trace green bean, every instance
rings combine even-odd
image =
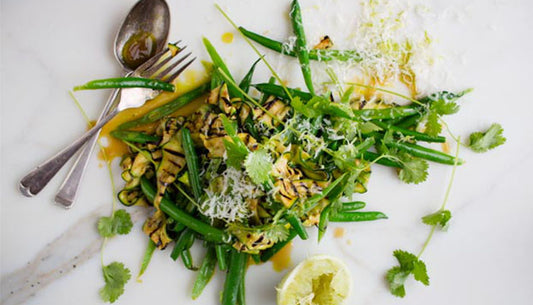
[[[220,68],[226,76],[227,75],[234,83],[234,79],[225,63],[214,47],[208,39],[204,37],[203,40],[204,45],[215,67],[215,71],[218,68]],[[229,84],[226,85],[228,85],[228,89],[230,96],[235,97],[241,97],[242,99],[242,95],[239,90],[238,90]]]
[[[367,151],[366,151],[359,155],[359,156],[366,160],[371,161],[376,161],[376,163],[382,165],[390,167],[401,168],[403,168],[403,164],[399,162],[385,157],[381,157],[381,155],[373,152]]]
[[[114,137],[121,140],[129,142],[140,143],[148,143],[159,142],[161,138],[159,136],[155,135],[150,135],[143,132],[136,131],[118,130],[113,130],[110,134]]]
[[[193,286],[192,293],[192,298],[193,300],[199,297],[211,279],[215,271],[216,262],[217,262],[215,250],[214,246],[209,246],[206,253]]]
[[[354,201],[352,202],[346,202],[342,203],[341,211],[346,212],[363,209],[366,205],[366,203],[361,201]]]
[[[241,305],[246,305],[245,283],[246,268],[246,264],[244,272],[242,272],[242,277],[240,283],[237,299],[238,304]]]
[[[326,62],[335,60],[342,61],[350,61],[350,60],[358,62],[362,61],[362,58],[358,52],[354,50],[317,50],[313,49],[309,51],[309,59],[321,61]],[[294,57],[296,57],[296,53],[291,49],[289,50],[283,43],[264,36],[253,32],[246,29],[242,27],[239,27],[239,31],[244,35],[252,40],[265,47],[279,53]]]
[[[198,269],[195,267],[194,268],[192,256],[190,252],[190,249],[185,249],[182,251],[180,256],[184,265],[187,269],[194,271]]]
[[[291,4],[290,15],[294,33],[296,37],[295,46],[295,52],[298,58],[301,68],[305,83],[310,93],[314,95],[314,89],[312,81],[311,72],[309,62],[309,53],[307,49],[307,44],[305,34],[303,27],[303,23],[301,13],[301,9],[298,0],[293,0]]]
[[[329,220],[329,216],[331,209],[331,204],[324,208],[320,214],[320,217],[318,227],[318,241],[319,243],[326,231]]]
[[[132,121],[126,122],[120,125],[117,129],[128,129],[155,122],[166,116],[170,115],[175,112],[179,109],[193,101],[209,91],[209,83],[205,83],[188,92],[183,94],[175,99],[161,106],[150,111],[140,118]]]
[[[190,132],[187,128],[183,128],[181,132],[182,134],[182,144],[184,149],[186,161],[187,162],[189,182],[190,184],[196,201],[200,201],[203,190],[201,185],[199,171],[198,158]]]
[[[283,241],[277,243],[272,246],[272,247],[265,250],[261,253],[261,261],[264,262],[268,261],[271,258],[284,247],[288,244],[298,235],[296,231],[296,230],[291,229],[287,238]]]
[[[244,92],[248,93],[253,76],[257,63],[261,61],[261,58],[260,58],[254,62],[251,67],[247,73],[244,77],[239,84],[239,86]]]
[[[302,240],[304,240],[308,239],[308,234],[300,219],[295,215],[292,213],[288,213],[286,216],[287,221],[291,224],[292,228],[295,230]]]
[[[256,264],[262,263],[261,262],[261,256],[258,254],[252,254],[250,255]]]
[[[441,136],[430,136],[430,135],[406,129],[392,125],[377,121],[373,121],[373,125],[374,124],[381,128],[390,130],[400,134],[404,136],[409,136],[415,139],[420,141],[431,142],[443,143],[446,142],[446,138]]]
[[[225,246],[226,245],[217,244],[215,247],[216,256],[220,270],[223,271],[227,270],[227,250]]]
[[[370,120],[374,120],[393,119],[401,117],[410,116],[418,112],[417,108],[410,106],[401,106],[399,107],[395,107],[380,109],[369,109],[353,110],[354,116],[366,121]]]
[[[179,257],[183,250],[187,249],[191,246],[194,241],[194,232],[190,229],[185,229],[181,234],[176,242],[174,247],[173,250],[170,255],[173,260],[177,260],[178,256]]]
[[[233,305],[237,304],[239,289],[241,286],[240,282],[241,282],[244,276],[245,269],[248,257],[246,253],[235,251],[237,250],[232,249],[231,254],[229,268],[228,273],[227,273],[222,296],[222,305]]]
[[[74,86],[73,91],[86,90],[98,89],[117,88],[148,88],[156,90],[160,90],[172,92],[175,91],[175,87],[173,84],[158,80],[154,79],[143,78],[137,77],[123,77],[119,78],[115,78],[101,79],[91,81],[79,86]]]
[[[164,197],[161,201],[160,208],[163,212],[176,221],[182,223],[189,228],[202,235],[207,240],[220,243],[226,243],[231,241],[231,236],[224,231],[213,227],[197,219],[179,208],[172,202]],[[141,181],[141,188],[149,201],[153,201],[156,194],[156,190],[149,180],[142,176]]]
[[[395,126],[406,129],[417,125],[420,121],[421,120],[423,115],[421,113],[417,113],[411,116],[407,117],[406,117],[394,124]]]
[[[270,94],[263,93],[259,102],[262,106],[265,103],[270,96]],[[275,77],[271,76],[267,84],[272,85],[274,85],[276,81]],[[283,88],[282,89],[283,91]]]
[[[351,222],[370,221],[382,219],[387,219],[388,217],[384,214],[380,212],[343,212],[341,211],[330,215],[329,220],[333,222]]]
[[[411,155],[417,157],[442,164],[453,165],[455,164],[455,157],[441,152],[439,151],[428,148],[414,144],[408,143],[391,141],[384,144],[387,146],[395,148],[402,151],[406,152]],[[458,158],[457,163],[459,165],[463,164],[464,161]]]
[[[143,275],[149,264],[153,255],[156,245],[150,238],[149,241],[143,257],[143,261],[142,261],[140,270],[137,276],[138,279]]]
[[[322,199],[327,197],[334,198],[338,196],[338,194],[334,191],[336,190],[338,185],[342,185],[346,180],[347,174],[345,173],[339,177],[325,188],[319,193],[314,195],[308,199],[305,203],[305,205],[306,205],[304,210],[306,213],[312,210]]]
[[[253,85],[257,90],[269,96],[271,95],[286,100],[290,100],[290,98],[285,91],[283,87],[278,85],[267,83],[257,84]],[[295,89],[287,88],[290,94],[294,97],[298,97],[305,101],[310,100],[313,96],[312,94]]]

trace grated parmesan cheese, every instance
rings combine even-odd
[[[228,167],[221,175],[222,182],[218,189],[214,190],[208,188],[204,190],[207,195],[207,199],[201,203],[199,209],[201,213],[213,220],[218,219],[230,223],[248,218],[251,214],[247,203],[247,199],[251,199],[259,197],[262,193],[255,184],[252,183],[242,170],[238,170],[232,167]]]

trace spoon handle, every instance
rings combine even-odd
[[[98,132],[89,139],[87,143],[82,149],[56,194],[54,201],[65,208],[70,208],[73,204],[77,195],[81,181],[82,180],[90,158],[99,137],[99,132]],[[114,107],[116,107],[117,98],[120,90],[115,88],[108,99],[99,117],[97,122],[100,122],[110,111]]]
[[[32,197],[40,192],[65,164],[91,137],[99,132],[101,128],[115,116],[119,112],[115,109],[108,114],[92,128],[81,137],[42,164],[38,166],[24,177],[20,182],[19,187],[22,194],[28,197]]]

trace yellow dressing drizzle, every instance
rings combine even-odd
[[[292,246],[293,248],[292,242],[290,242],[286,245],[271,258],[270,260],[272,263],[273,269],[278,272],[282,271],[285,269],[289,268],[291,263],[291,258]]]

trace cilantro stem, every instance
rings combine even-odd
[[[375,90],[387,93],[407,100],[419,105],[426,107],[427,105],[424,104],[417,100],[404,95],[393,91],[373,86],[363,84],[354,82],[344,82],[344,84],[346,84]],[[334,82],[326,82],[326,84],[334,84]]]
[[[454,181],[456,172],[459,153],[460,147],[460,137],[458,137],[457,140],[458,142],[456,150],[455,158],[455,162],[453,166],[452,173],[445,194],[443,202],[439,210],[439,211],[443,211],[444,210],[447,203],[453,182]],[[434,233],[438,224],[433,224],[430,232],[424,243],[422,248],[417,256],[418,260],[421,257],[428,245],[431,240]]]

